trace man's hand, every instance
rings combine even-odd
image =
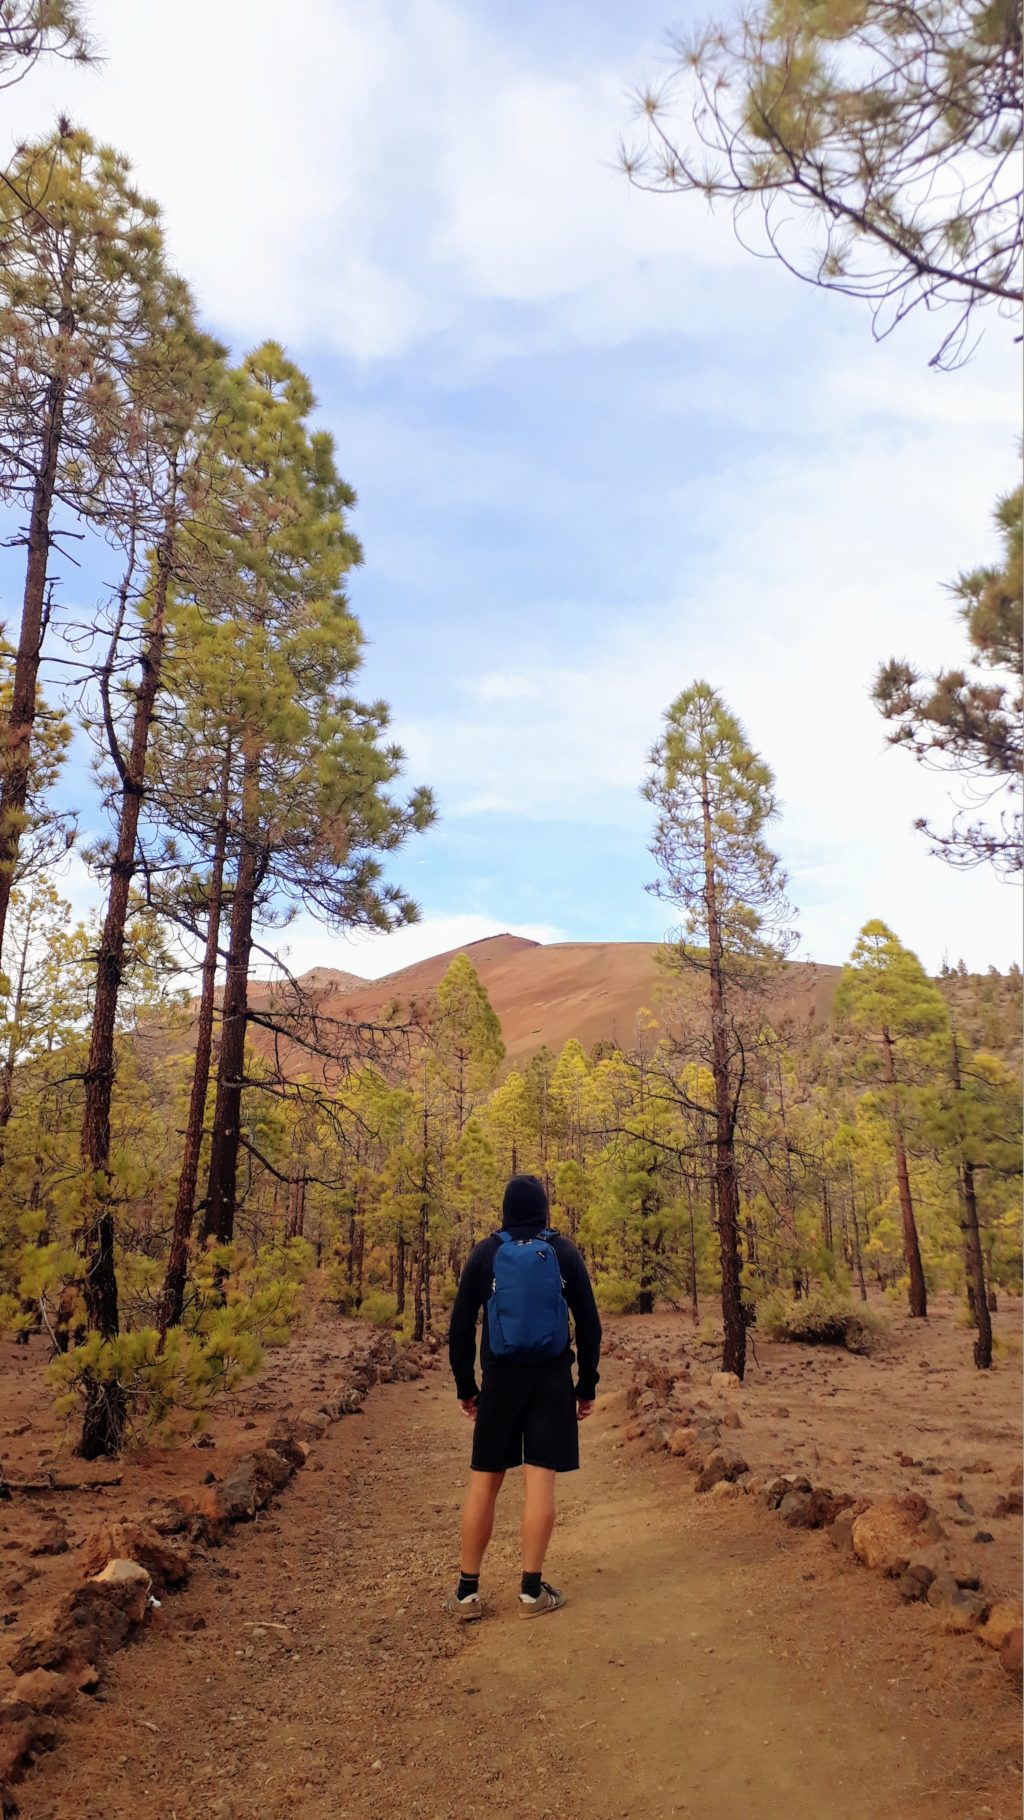
[[[593,1413],[595,1406],[595,1399],[586,1400],[577,1398],[577,1419],[581,1422],[585,1420]]]
[[[475,1421],[477,1417],[477,1397],[473,1396],[472,1398],[464,1400],[460,1399],[459,1406],[464,1416],[471,1421]]]

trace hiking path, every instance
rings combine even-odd
[[[508,1478],[482,1586],[488,1612],[480,1624],[455,1628],[440,1609],[457,1567],[457,1523],[470,1437],[444,1370],[374,1390],[362,1415],[332,1427],[282,1499],[209,1559],[183,1594],[166,1599],[148,1634],[112,1661],[108,1688],[16,1791],[23,1820],[335,1820],[640,1819],[685,1815],[707,1820],[932,1820],[1005,1820],[1019,1812],[1016,1698],[992,1651],[942,1633],[928,1607],[898,1607],[892,1586],[838,1558],[822,1535],[785,1531],[754,1498],[731,1503],[697,1497],[680,1463],[624,1440],[626,1368],[609,1359],[597,1413],[585,1426],[583,1471],[561,1482],[560,1518],[546,1572],[570,1597],[564,1612],[527,1624],[517,1618],[519,1486]]]

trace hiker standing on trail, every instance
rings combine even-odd
[[[587,1269],[573,1242],[548,1228],[549,1206],[544,1184],[534,1175],[515,1175],[504,1192],[502,1230],[481,1241],[470,1254],[462,1274],[450,1320],[449,1355],[461,1409],[474,1424],[470,1485],[462,1514],[460,1579],[445,1608],[460,1621],[480,1618],[479,1574],[492,1531],[496,1500],[507,1470],[523,1465],[522,1570],[519,1616],[531,1618],[561,1609],[566,1597],[542,1579],[544,1560],[555,1521],[555,1475],[579,1468],[578,1423],[593,1413],[602,1330]],[[479,1310],[484,1309],[480,1348],[482,1387],[478,1390],[476,1375],[476,1333]],[[576,1355],[570,1343],[569,1313],[574,1324]],[[571,1378],[575,1355],[577,1384]]]

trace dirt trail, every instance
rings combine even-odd
[[[113,1661],[109,1690],[17,1791],[23,1820],[286,1820],[474,1819],[489,1816],[600,1820],[700,1816],[702,1820],[924,1820],[938,1813],[970,1820],[1019,1814],[1015,1698],[991,1651],[940,1634],[927,1608],[896,1609],[891,1587],[839,1561],[822,1537],[784,1531],[750,1500],[715,1506],[696,1498],[680,1465],[622,1443],[624,1369],[612,1360],[599,1412],[585,1430],[585,1470],[567,1484],[549,1572],[571,1595],[565,1612],[530,1625],[515,1615],[517,1487],[510,1481],[485,1577],[486,1622],[459,1631],[446,1627],[439,1605],[456,1563],[455,1534],[468,1438],[444,1374],[374,1390],[364,1415],[335,1426],[279,1504],[221,1552],[155,1618],[155,1632]]]

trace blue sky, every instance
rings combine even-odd
[[[944,955],[1005,966],[1018,950],[1019,896],[984,873],[958,877],[928,858],[912,818],[946,813],[946,785],[886,746],[867,694],[877,661],[896,652],[930,665],[959,658],[962,644],[942,581],[994,552],[989,510],[1015,470],[1016,366],[1008,330],[994,320],[974,365],[955,376],[929,372],[933,324],[913,322],[880,347],[857,305],[819,295],[737,248],[729,222],[693,202],[633,194],[613,168],[630,83],[658,64],[664,31],[698,9],[556,1],[477,7],[451,0],[293,0],[286,36],[271,0],[97,0],[91,12],[108,60],[102,74],[50,71],[13,96],[14,133],[40,129],[58,105],[133,156],[141,182],[164,204],[171,248],[213,327],[236,348],[277,335],[310,372],[345,475],[360,495],[356,526],[367,556],[351,592],[370,639],[365,688],[390,700],[413,780],[436,788],[443,819],[401,857],[397,871],[424,907],[419,930],[353,947],[300,918],[288,937],[292,965],[335,964],[370,973],[502,927],[578,939],[657,939],[666,909],[646,894],[649,813],[638,796],[646,752],[669,700],[699,674],[719,686],[778,775],[783,810],[775,841],[789,868],[807,955],[841,961],[867,917],[881,914],[935,967]],[[77,866],[69,883],[84,901],[92,888]]]

